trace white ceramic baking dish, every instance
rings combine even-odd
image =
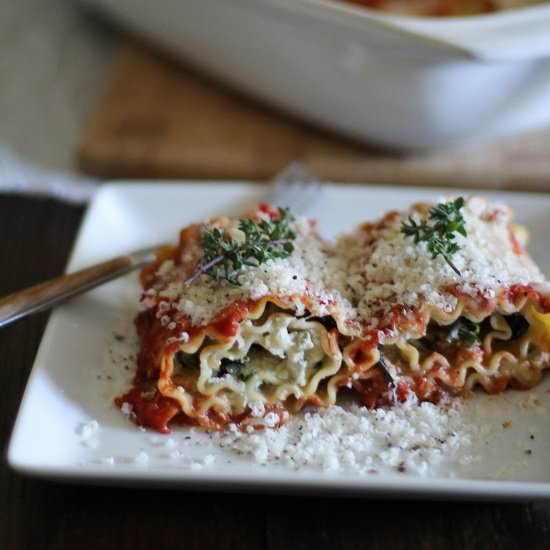
[[[81,0],[114,16],[126,25],[207,72],[253,96],[317,124],[361,140],[403,149],[422,149],[451,146],[459,143],[491,140],[550,124],[550,3],[483,16],[432,19],[394,16],[328,0],[138,0]]]

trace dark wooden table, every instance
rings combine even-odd
[[[499,549],[550,548],[550,502],[526,503],[428,502],[312,497],[268,496],[94,487],[62,484],[23,477],[10,471],[4,458],[9,437],[28,375],[47,319],[47,314],[39,314],[0,331],[0,440],[3,450],[0,471],[0,546],[3,550],[22,549],[129,549],[172,548],[180,550],[205,549],[342,549],[366,548],[391,550],[400,548]],[[62,273],[84,209],[49,200],[0,196],[0,296]]]

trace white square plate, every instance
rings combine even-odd
[[[200,431],[180,428],[169,438],[136,428],[114,406],[112,400],[128,382],[128,376],[113,377],[105,368],[117,351],[113,344],[113,328],[117,316],[130,325],[138,295],[135,273],[101,287],[56,309],[47,327],[21,405],[8,452],[9,464],[20,472],[45,477],[101,483],[148,484],[178,487],[296,492],[320,492],[394,496],[430,496],[440,498],[550,498],[550,424],[547,412],[550,408],[550,379],[531,392],[510,392],[501,396],[476,395],[471,401],[472,422],[486,423],[492,428],[467,451],[480,459],[473,466],[434,477],[388,472],[363,477],[343,472],[329,473],[312,469],[295,471],[278,465],[261,466],[249,458],[232,454],[217,447]],[[182,225],[219,213],[237,214],[260,198],[263,190],[258,184],[186,182],[181,184],[127,183],[105,185],[95,197],[83,222],[68,269],[74,270],[141,247],[175,239]],[[378,217],[386,210],[403,208],[416,201],[448,195],[450,190],[345,186],[331,186],[309,215],[318,218],[323,235],[332,236],[351,229],[360,222]],[[548,242],[550,231],[550,195],[499,193],[483,193],[502,200],[514,208],[517,220],[527,225],[531,233],[530,251],[545,273],[550,273]],[[87,438],[91,420],[96,420],[100,428]],[[535,407],[525,407],[526,398],[539,404]],[[148,460],[134,460],[143,451]],[[186,460],[174,461],[174,451]],[[203,458],[214,456],[214,463]]]

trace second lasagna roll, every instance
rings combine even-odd
[[[142,271],[143,310],[136,319],[141,348],[138,359],[138,372],[133,389],[118,400],[130,404],[138,422],[165,432],[170,421],[177,420],[214,429],[224,429],[233,424],[243,430],[278,426],[307,404],[328,405],[336,401],[336,389],[331,382],[344,367],[341,348],[359,331],[352,318],[354,310],[341,293],[325,286],[327,253],[312,221],[281,218],[288,212],[262,205],[242,219],[221,217],[202,225],[190,226],[181,232],[179,245],[160,250],[157,262]],[[266,237],[254,258],[242,257],[240,243],[259,242],[261,231]],[[235,261],[222,268],[213,251],[213,238]],[[259,261],[256,256],[266,253],[267,241],[276,243],[281,255]]]
[[[464,395],[477,385],[492,393],[501,392],[508,386],[521,389],[530,388],[540,381],[543,370],[550,366],[550,288],[544,277],[525,251],[526,229],[511,223],[511,210],[480,198],[458,199],[434,204],[416,204],[408,212],[389,212],[379,222],[364,224],[352,235],[341,238],[339,249],[344,251],[342,261],[350,283],[349,298],[355,305],[364,327],[363,334],[344,351],[344,359],[356,377],[347,379],[360,393],[365,404],[375,406],[406,398],[413,393],[421,399],[437,401],[447,394]]]

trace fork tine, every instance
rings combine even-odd
[[[304,212],[320,199],[321,191],[321,184],[318,182],[311,182],[310,184],[302,186],[300,189],[300,194],[296,196],[294,206],[295,211]]]
[[[274,205],[288,207],[297,212],[303,213],[321,198],[323,188],[321,183],[318,178],[309,171],[300,163],[292,163],[275,177],[273,183],[268,190],[266,195],[262,196],[263,201],[268,202]]]

